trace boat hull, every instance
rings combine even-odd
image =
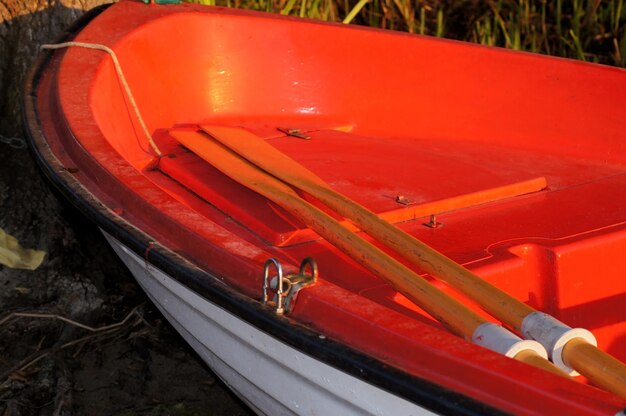
[[[518,125],[506,119],[501,92],[516,91],[527,101],[535,95],[515,85],[552,85],[554,100],[566,86],[600,72],[605,86],[621,85],[618,72],[579,64],[402,35],[193,5],[159,6],[120,1],[83,29],[69,31],[65,40],[105,43],[115,48],[149,128],[168,156],[157,160],[144,152],[126,110],[125,99],[108,57],[101,52],[72,48],[42,55],[27,84],[25,110],[33,154],[54,186],[102,229],[147,293],[203,359],[260,414],[416,414],[422,410],[459,414],[540,414],[615,414],[626,403],[619,398],[502,357],[448,333],[375,276],[369,275],[256,195],[248,194],[171,139],[171,131],[207,121],[238,127],[241,120],[257,120],[248,128],[284,147],[287,154],[310,157],[318,171],[337,174],[334,183],[368,202],[375,194],[381,211],[406,229],[524,301],[546,310],[574,305],[564,311],[580,318],[579,308],[603,307],[593,315],[614,340],[621,331],[608,324],[621,321],[622,279],[609,280],[608,290],[598,293],[586,289],[557,291],[590,281],[589,276],[617,274],[620,264],[588,272],[591,262],[578,257],[610,246],[616,252],[624,247],[623,199],[615,198],[626,183],[614,167],[592,160],[580,166],[577,149],[588,143],[577,136],[579,145],[564,147],[564,154],[551,155],[551,133],[532,125],[503,146],[496,136]],[[404,86],[413,84],[414,71],[398,71],[390,78],[386,59],[368,60],[374,42],[384,58],[388,50],[453,69],[452,58],[465,57],[479,78],[486,71],[495,76],[521,62],[531,74],[519,73],[505,88],[461,90],[469,97],[497,103],[466,123],[420,123],[413,115],[431,116],[415,109]],[[286,269],[296,270],[300,260],[313,255],[321,270],[318,282],[299,291],[293,309],[281,316],[261,302],[264,262],[276,257]],[[361,72],[360,82],[377,88],[331,88],[345,85],[316,69],[329,45],[348,45],[352,52],[359,43],[363,68],[376,67],[387,84],[369,83],[369,70]],[[292,53],[290,44],[322,36],[330,42],[302,57],[308,63],[289,86],[282,85],[283,73],[268,67],[257,73],[278,74],[270,95],[244,89],[256,61],[282,68],[300,56]],[[275,60],[256,48],[244,55],[244,28],[261,37],[271,31],[286,46]],[[503,197],[501,191],[547,174],[540,187],[501,201],[476,202],[476,191]],[[404,189],[422,190],[432,187],[424,214],[399,206],[393,195],[408,195]],[[186,58],[212,57],[205,72],[200,61],[182,65],[179,56],[159,54],[179,51],[179,36],[197,40],[198,53],[185,53]],[[451,99],[440,116],[450,116],[447,109],[461,93],[447,83],[448,71],[415,64],[415,68],[442,75],[440,84],[420,75],[421,82],[446,86]],[[351,77],[355,56],[336,53],[323,60],[336,73]],[[273,139],[277,128],[286,125],[312,130],[312,140]],[[436,231],[416,217],[432,212],[447,212],[451,200],[456,209],[438,217],[446,226]],[[574,118],[598,89],[584,87],[571,103]],[[613,157],[621,153],[612,123],[605,123]],[[387,181],[396,177],[418,178],[388,190]],[[606,107],[604,95],[596,112],[612,116],[620,111]],[[379,89],[395,97],[376,107]],[[417,85],[422,110],[434,108]],[[588,244],[589,230],[603,234],[600,243]],[[180,67],[197,70],[196,77],[178,76]],[[204,109],[187,99],[203,92]],[[592,205],[588,196],[605,210],[591,217]],[[532,110],[520,119],[541,121]],[[560,280],[558,269],[577,268]],[[203,37],[208,22],[220,28]],[[579,181],[588,188],[606,176],[606,180],[586,193]],[[461,112],[483,107],[474,104],[456,108]],[[145,71],[158,58],[160,71]],[[464,128],[481,125],[485,131],[470,130],[467,137]],[[295,152],[290,146],[309,146],[307,152]],[[369,100],[349,95],[367,91]],[[567,79],[555,84],[553,71]],[[466,186],[457,193],[455,177]],[[416,51],[431,51],[430,61]],[[294,86],[307,85],[304,96]],[[180,34],[190,26],[196,35]],[[360,109],[343,103],[368,104]],[[233,35],[219,39],[232,26]],[[387,122],[399,114],[401,123]],[[414,132],[415,126],[435,130]],[[527,173],[528,165],[543,168]],[[478,170],[479,181],[468,174]],[[396,174],[399,165],[406,174]]]
[[[345,373],[309,356],[263,332],[224,309],[193,292],[170,276],[144,260],[107,233],[103,232],[108,241],[159,310],[213,371],[259,415],[307,415],[316,414],[339,415],[426,415],[434,413]]]

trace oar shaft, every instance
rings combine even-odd
[[[269,199],[286,210],[364,267],[388,282],[397,290],[419,306],[453,332],[471,341],[475,329],[488,321],[438,289],[411,270],[341,224],[329,215],[304,200],[288,185],[263,171],[221,144],[206,137],[201,142],[196,139],[204,137],[192,132],[174,134],[176,138],[216,168],[234,180]]]
[[[310,193],[332,209],[352,221],[362,230],[394,250],[429,274],[446,282],[477,302],[488,312],[513,328],[519,331],[524,318],[535,310],[480,278],[470,271],[424,243],[387,222],[375,214],[351,200],[327,187],[322,187],[314,183],[309,183],[302,189]]]
[[[236,181],[271,200],[282,207],[363,266],[381,277],[453,332],[473,342],[519,360],[530,355],[520,353],[530,349],[536,352],[534,359],[524,359],[524,361],[541,368],[552,366],[544,357],[542,362],[538,354],[545,354],[545,350],[535,341],[523,341],[502,327],[491,323],[421,278],[414,272],[342,225],[333,218],[304,200],[290,187],[283,182],[268,174],[225,147],[211,140],[197,141],[197,133],[179,133],[174,136],[219,170]]]
[[[590,344],[579,338],[575,338],[568,342],[563,348],[563,358],[567,365],[575,369],[586,377],[593,383],[598,386],[614,393],[622,397],[626,397],[626,370],[621,362]]]

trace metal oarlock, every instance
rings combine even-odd
[[[265,263],[264,268],[263,291],[263,304],[275,305],[275,311],[277,315],[282,315],[290,311],[295,297],[299,290],[313,283],[317,280],[318,272],[318,268],[317,264],[313,258],[307,257],[301,263],[299,273],[283,276],[283,270],[279,261],[273,258],[268,259]],[[276,269],[276,275],[270,279],[270,271],[272,264]],[[269,301],[269,290],[275,293],[274,299]],[[310,270],[310,274],[306,274],[308,267]]]
[[[276,306],[276,314],[281,316],[284,312],[283,303],[283,283],[284,281],[282,267],[279,261],[273,258],[269,258],[265,263],[264,267],[263,290],[263,303],[268,305],[268,289],[270,288],[269,275],[270,268],[273,263],[277,271],[277,277],[278,283],[276,293],[277,297]]]

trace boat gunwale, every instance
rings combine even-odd
[[[46,181],[80,212],[102,229],[140,256],[208,301],[222,308],[277,339],[319,361],[427,409],[448,414],[509,414],[468,396],[398,369],[335,340],[320,337],[321,334],[301,324],[275,314],[257,301],[242,294],[222,282],[216,277],[192,264],[181,256],[163,246],[122,217],[112,214],[109,208],[75,178],[58,159],[48,144],[43,131],[36,104],[39,83],[55,51],[41,51],[27,75],[24,84],[22,107],[26,137],[30,152]],[[79,30],[113,4],[104,4],[88,11],[79,18],[55,40],[55,44],[71,40]]]

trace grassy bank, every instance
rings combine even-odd
[[[373,26],[382,28],[443,37],[502,47],[573,58],[600,63],[626,67],[626,0],[481,0],[276,0],[193,0],[199,3],[244,8],[310,18]]]

